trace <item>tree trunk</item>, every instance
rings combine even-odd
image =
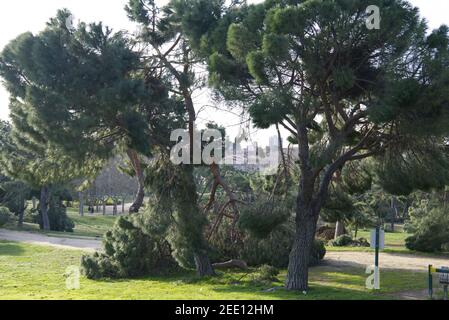
[[[334,239],[336,239],[341,236],[345,233],[345,230],[344,223],[340,221],[337,221],[335,230],[335,234]]]
[[[207,255],[205,254],[195,254],[194,257],[197,272],[200,277],[211,276],[215,276],[216,274],[210,261]]]
[[[143,205],[145,195],[144,184],[145,186],[144,176],[142,168],[142,164],[136,151],[131,149],[128,149],[127,153],[132,165],[136,175],[138,184],[138,190],[133,203],[129,210],[129,214],[138,213],[140,209]]]
[[[391,217],[391,232],[395,232],[395,222],[397,215],[397,208],[396,199],[394,196],[391,201]]]
[[[288,273],[286,283],[286,288],[289,290],[294,290],[306,292],[308,291],[308,282],[309,270],[310,256],[315,235],[318,218],[310,208],[304,212],[297,212],[296,227],[296,231],[293,248],[290,254]]]
[[[80,192],[79,195],[79,213],[82,218],[84,215],[84,196],[82,192]]]
[[[33,196],[32,198],[32,202],[33,210],[36,210],[37,208],[36,197]]]
[[[39,202],[40,207],[42,220],[43,230],[48,231],[51,229],[50,224],[48,213],[48,212],[49,190],[47,186],[43,186],[41,190],[40,203]]]
[[[125,203],[126,199],[124,196],[122,199],[122,214],[126,213],[125,212]]]
[[[113,216],[117,216],[118,212],[117,200],[115,199],[114,198],[113,212]]]
[[[22,228],[23,227],[24,219],[24,212],[23,210],[19,213],[18,220],[18,228]]]

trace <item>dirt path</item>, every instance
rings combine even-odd
[[[5,240],[9,241],[22,242],[32,244],[43,245],[67,249],[77,250],[94,251],[101,249],[102,242],[98,240],[91,239],[65,238],[53,237],[41,234],[25,232],[9,231],[10,230],[0,229],[0,240]]]
[[[437,267],[445,266],[449,266],[449,259],[447,258],[421,256],[406,254],[382,253],[380,255],[380,269],[390,269],[414,271],[426,272],[429,265],[439,266]],[[327,252],[325,259],[325,263],[332,266],[351,266],[364,268],[374,264],[374,254],[367,252]]]

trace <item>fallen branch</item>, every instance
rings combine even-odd
[[[239,260],[232,260],[225,262],[221,263],[217,263],[213,264],[213,267],[217,269],[225,269],[236,268],[244,270],[247,270],[248,268],[247,264],[245,261]]]

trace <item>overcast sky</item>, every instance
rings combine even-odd
[[[117,30],[124,29],[133,29],[136,27],[129,22],[123,9],[128,0],[19,0],[18,0],[3,0],[0,4],[0,51],[10,41],[22,33],[28,31],[37,32],[43,29],[50,17],[54,16],[57,10],[61,8],[68,8],[74,15],[77,20],[88,22],[94,22],[102,21],[107,25]],[[410,0],[415,6],[419,7],[421,11],[421,15],[427,19],[431,28],[436,28],[443,24],[449,24],[449,0]],[[214,117],[216,122],[223,125],[230,126],[228,130],[231,134],[240,127],[234,125],[240,122],[239,118],[228,113],[223,113],[215,112]],[[0,119],[7,119],[9,111],[8,108],[8,94],[0,84]],[[201,104],[205,105],[209,103],[208,93],[201,93],[197,100],[197,110]],[[269,132],[253,131],[255,137],[259,135],[265,140]],[[167,0],[156,0],[161,5],[167,2]],[[206,113],[200,114],[200,118],[205,115]],[[252,2],[260,2],[256,0]]]

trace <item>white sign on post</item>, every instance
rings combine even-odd
[[[380,230],[379,235],[379,250],[384,250],[385,248],[385,232],[384,230]],[[371,247],[372,249],[376,249],[376,229],[373,229],[371,232],[371,240],[370,238]]]

